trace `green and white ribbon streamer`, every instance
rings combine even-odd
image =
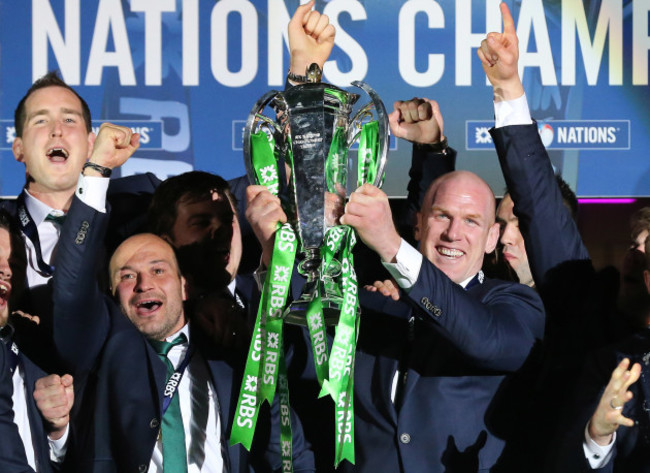
[[[327,335],[323,312],[320,292],[317,292],[308,307],[306,315],[308,331],[309,331],[316,374],[320,386],[322,386],[328,375],[328,361],[329,357],[327,341]]]
[[[336,426],[335,439],[335,463],[336,467],[343,460],[347,460],[354,464],[354,419],[352,398],[353,394],[353,372],[359,321],[358,312],[358,284],[353,265],[352,249],[356,243],[356,236],[352,228],[347,226],[338,226],[330,229],[327,234],[323,252],[323,267],[327,267],[335,256],[339,256],[341,263],[340,283],[343,291],[343,303],[329,359],[329,377],[323,382],[320,397],[328,393],[335,403]]]
[[[278,386],[280,410],[281,432],[281,447],[282,473],[290,473],[293,471],[292,466],[292,435],[289,392],[286,365],[283,346],[280,351],[278,382]]]
[[[269,138],[263,130],[251,135],[251,147],[253,154],[254,167],[258,181],[262,185],[266,186],[273,195],[277,196],[279,192],[279,181],[277,160],[274,151],[274,140]]]
[[[254,329],[254,336],[250,347],[231,435],[231,444],[241,443],[245,448],[250,449],[261,404],[265,401],[272,403],[279,378],[283,380],[286,388],[286,369],[284,362],[282,331],[282,317],[287,298],[298,243],[291,225],[287,224],[281,225],[276,233],[273,253],[265,281]],[[255,160],[255,170],[259,181],[277,195],[278,189],[277,163],[266,133],[260,132],[251,138]],[[286,450],[284,442],[291,442],[290,425],[285,429],[284,422],[290,422],[290,417],[282,418],[281,436],[283,441],[283,470],[285,462],[284,454]],[[288,412],[288,387],[280,402],[286,401],[286,406],[284,410]],[[289,465],[292,459],[288,456]],[[288,431],[289,437],[284,439]]]

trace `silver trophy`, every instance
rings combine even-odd
[[[284,209],[301,244],[298,271],[307,278],[301,297],[291,303],[285,311],[285,321],[306,326],[305,311],[316,293],[320,291],[326,325],[337,324],[342,298],[342,291],[334,279],[340,274],[340,264],[334,260],[323,272],[321,262],[321,250],[327,230],[338,224],[344,209],[347,192],[348,164],[348,151],[359,138],[363,125],[376,120],[378,149],[374,185],[381,186],[389,143],[388,118],[384,105],[375,91],[363,82],[356,81],[351,84],[360,89],[371,99],[368,103],[361,106],[357,103],[361,96],[320,81],[321,71],[315,63],[307,71],[308,82],[291,88],[283,92],[269,91],[254,105],[246,124],[243,141],[244,157],[248,178],[252,184],[259,184],[252,161],[251,135],[263,130],[273,143],[281,176],[287,169],[287,179],[281,179],[280,187],[289,182],[280,193]]]

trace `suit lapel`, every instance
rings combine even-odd
[[[380,402],[372,401],[373,405],[378,409],[396,426],[398,417],[398,409],[392,399],[393,385],[399,366],[398,361],[403,354],[403,350],[408,342],[405,338],[408,334],[405,328],[411,311],[410,307],[402,301],[395,301],[378,293],[372,293],[362,290],[359,295],[363,313],[367,315],[362,318],[360,329],[361,350],[368,352],[369,356],[375,359],[373,370],[371,393],[380,398]],[[382,337],[387,333],[392,335],[387,339]],[[356,356],[368,356],[363,353]]]
[[[378,357],[375,366],[375,374],[372,378],[377,380],[377,386],[372,387],[371,392],[380,393],[381,401],[376,407],[380,409],[385,409],[385,414],[396,426],[397,424],[398,411],[391,397],[394,377],[397,372],[398,366],[397,361],[386,357]]]
[[[642,368],[642,373],[638,382],[642,395],[642,399],[636,399],[635,401],[640,404],[641,408],[637,410],[637,412],[642,411],[645,413],[645,417],[643,421],[637,423],[638,427],[643,433],[646,439],[650,434],[650,413],[646,407],[650,402],[650,351],[640,356],[632,357],[631,364],[636,362],[640,364]],[[623,357],[619,357],[618,363]]]
[[[33,391],[35,386],[35,382],[40,378],[46,376],[46,373],[41,370],[20,352],[19,355],[19,364],[24,370],[25,377],[26,399],[27,408],[32,440],[32,445],[40,470],[45,472],[50,471],[49,464],[49,453],[43,421],[33,396]]]
[[[150,373],[152,373],[155,384],[158,405],[156,407],[158,412],[162,416],[163,395],[167,376],[167,368],[153,348],[148,342],[145,337],[142,337],[142,342],[144,345],[144,351],[146,352]]]

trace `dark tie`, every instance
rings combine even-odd
[[[59,227],[63,225],[65,221],[66,217],[66,215],[57,216],[50,214],[49,213],[45,219],[45,221],[50,221],[58,225]]]
[[[187,472],[187,460],[184,430],[179,400],[179,393],[177,392],[163,416],[161,429],[163,452],[163,473],[182,473]],[[173,346],[179,345],[188,342],[185,334],[181,334],[171,342],[151,340],[149,341],[167,367],[166,383],[174,372],[174,368],[171,362],[167,356]]]

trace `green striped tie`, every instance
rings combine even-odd
[[[179,400],[179,393],[176,393],[163,416],[161,431],[163,451],[163,473],[183,473],[187,472],[187,457],[184,430]],[[177,338],[170,343],[165,341],[149,340],[151,344],[158,354],[162,361],[166,364],[167,370],[166,383],[174,372],[174,368],[171,362],[167,356],[172,347],[187,342],[187,338],[184,334],[180,334]]]

